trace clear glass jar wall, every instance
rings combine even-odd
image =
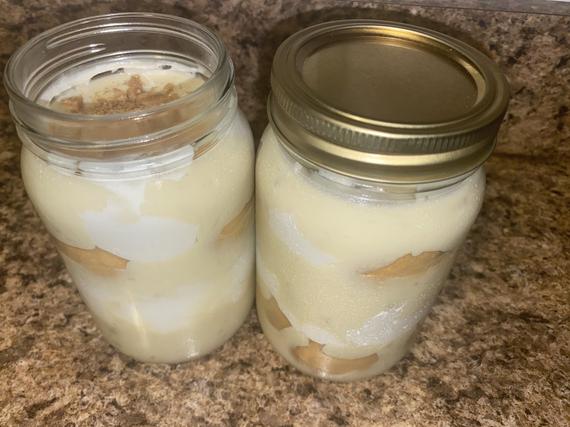
[[[420,325],[433,304],[452,267],[456,255],[482,205],[485,183],[482,165],[494,149],[497,131],[508,104],[508,85],[499,70],[489,59],[468,45],[440,33],[403,24],[373,20],[346,20],[323,23],[297,32],[282,43],[273,59],[268,114],[270,124],[263,136],[256,167],[257,309],[263,331],[276,350],[291,364],[307,374],[333,380],[346,381],[370,377],[389,368],[406,354]]]
[[[11,98],[11,108],[22,142],[22,174],[28,195],[61,254],[71,276],[105,338],[120,351],[142,361],[176,363],[207,354],[230,338],[247,316],[254,297],[253,167],[254,147],[248,123],[238,109],[233,79],[233,68],[221,41],[206,28],[187,20],[156,14],[118,14],[84,19],[54,29],[35,38],[14,55],[7,68],[6,82]]]
[[[394,186],[364,183],[321,169],[311,169],[296,161],[283,147],[270,126],[264,134],[258,158],[256,191],[257,253],[257,310],[264,333],[272,344],[291,364],[307,374],[339,380],[352,380],[372,376],[386,370],[404,356],[413,341],[415,333],[434,302],[451,268],[457,251],[480,210],[484,191],[484,171],[480,169],[461,178],[431,186]]]

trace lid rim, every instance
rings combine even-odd
[[[491,60],[469,45],[453,38],[424,28],[392,22],[372,20],[348,20],[328,22],[304,29],[288,38],[278,49],[274,58],[271,76],[272,92],[268,100],[268,113],[271,123],[286,142],[289,149],[309,157],[308,161],[338,173],[355,177],[361,174],[354,165],[359,164],[362,169],[372,168],[363,179],[386,182],[414,182],[447,179],[449,174],[459,175],[458,169],[473,169],[481,165],[491,153],[495,145],[496,135],[509,101],[508,84],[503,74]],[[334,46],[336,34],[339,30],[358,38],[360,31],[380,34],[387,32],[411,34],[419,47],[421,41],[427,40],[438,49],[448,49],[447,56],[461,59],[461,65],[471,77],[475,73],[481,76],[481,83],[472,77],[477,91],[475,102],[466,112],[449,120],[435,120],[430,123],[418,123],[375,119],[331,105],[307,85],[299,71],[299,62],[305,57],[299,52],[324,34],[328,36],[327,43]],[[421,157],[420,166],[434,169],[429,173],[425,173],[397,161],[410,156]],[[386,171],[398,167],[402,170],[397,173]],[[383,156],[372,161],[370,156]]]
[[[275,110],[271,108],[271,98],[267,107],[269,122],[279,141],[295,158],[303,163],[328,170],[349,177],[367,181],[391,184],[404,184],[436,182],[462,175],[481,166],[491,154],[496,144],[496,139],[479,141],[478,145],[465,146],[458,150],[443,152],[444,157],[437,157],[439,153],[415,153],[404,155],[387,152],[383,153],[374,153],[355,150],[348,147],[335,146],[332,152],[326,149],[331,147],[330,142],[306,130],[305,139],[311,139],[314,143],[310,144],[294,143],[300,140],[287,137],[286,126],[273,114]],[[336,154],[339,150],[350,153],[342,158],[343,162],[340,166]],[[472,160],[469,165],[465,165],[461,154],[467,154]],[[362,159],[363,153],[367,157],[367,162]],[[392,162],[388,160],[397,160]]]

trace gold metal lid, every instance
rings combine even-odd
[[[372,20],[345,20],[325,23],[305,29],[288,38],[278,49],[273,62],[271,78],[272,93],[268,102],[269,119],[287,149],[301,161],[359,179],[391,183],[417,183],[437,181],[461,175],[481,165],[493,151],[497,132],[508,105],[509,91],[505,77],[491,60],[469,45],[440,33],[404,24]]]

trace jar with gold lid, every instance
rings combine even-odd
[[[60,252],[70,274],[105,338],[122,352],[142,361],[176,363],[207,354],[225,342],[239,328],[250,310],[254,295],[254,227],[253,223],[254,147],[249,125],[238,109],[233,67],[221,40],[207,28],[182,18],[148,13],[125,13],[86,18],[57,27],[34,38],[12,56],[5,73],[12,114],[23,144],[21,163],[23,180],[29,197]]]
[[[482,205],[485,183],[482,165],[494,148],[496,135],[508,104],[508,84],[498,68],[484,55],[460,41],[432,31],[404,24],[367,20],[349,20],[321,24],[295,33],[280,46],[273,61],[268,112],[270,123],[263,136],[257,163],[256,204],[257,268],[257,311],[264,333],[276,350],[291,364],[309,375],[343,381],[371,377],[389,368],[404,356],[448,275],[458,251]]]

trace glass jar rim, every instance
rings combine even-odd
[[[4,77],[10,100],[10,110],[23,143],[37,146],[44,151],[66,156],[102,160],[119,159],[127,161],[171,151],[213,135],[229,123],[224,117],[236,107],[233,66],[221,38],[204,26],[188,19],[162,14],[134,12],[102,15],[72,21],[49,30],[33,38],[16,51],[7,64]],[[53,110],[39,101],[42,91],[68,71],[105,62],[123,62],[141,57],[174,62],[203,69],[206,74],[205,82],[193,91],[175,100],[153,107],[127,112],[102,115],[77,114]]]
[[[5,67],[4,78],[4,84],[7,89],[11,99],[17,100],[49,116],[62,118],[70,120],[86,120],[95,121],[124,120],[147,115],[173,107],[198,97],[207,89],[208,85],[214,84],[218,77],[223,72],[224,64],[228,58],[225,46],[217,34],[205,26],[191,20],[166,14],[146,12],[126,12],[122,13],[111,13],[83,18],[65,23],[52,28],[33,37],[15,51],[9,59]],[[101,115],[73,113],[55,110],[46,106],[39,104],[26,95],[23,90],[14,83],[14,75],[18,63],[33,46],[86,24],[95,25],[113,19],[121,19],[123,18],[135,19],[140,18],[148,18],[159,19],[165,22],[178,23],[200,31],[213,41],[219,57],[218,65],[204,84],[191,92],[181,97],[167,103],[140,110],[131,111]],[[125,25],[120,23],[108,23],[106,27]],[[136,22],[126,23],[130,26]]]

